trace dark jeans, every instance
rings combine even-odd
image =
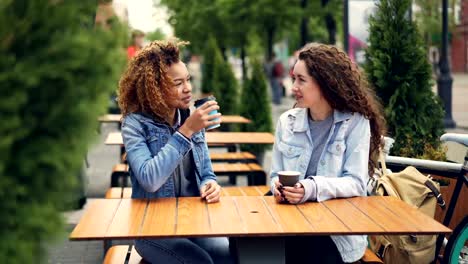
[[[309,263],[332,264],[343,264],[341,256],[336,246],[332,240],[329,236],[296,236],[294,237],[287,237],[285,243],[286,241],[285,249],[286,247],[286,264],[292,264]]]

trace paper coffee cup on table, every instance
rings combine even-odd
[[[279,181],[283,186],[288,186],[292,187],[293,186],[299,181],[300,173],[301,172],[293,171],[280,171],[279,173],[278,171]]]

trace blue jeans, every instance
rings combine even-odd
[[[212,264],[225,263],[227,264],[234,263],[234,261],[230,254],[228,238],[184,238],[162,239],[147,239],[135,240],[135,248],[142,258],[146,261],[152,263],[183,264],[188,263],[199,264]]]

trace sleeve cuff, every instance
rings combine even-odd
[[[270,190],[274,196],[275,192],[275,181],[279,178],[277,177],[273,177],[272,179],[271,177],[270,184]]]
[[[176,131],[176,133],[183,137],[188,143],[191,143],[191,139],[190,139],[181,133],[182,132]]]
[[[176,149],[178,150],[181,155],[184,155],[190,151],[192,147],[192,142],[185,137],[180,132],[176,131],[170,140],[171,145]]]
[[[309,178],[298,181],[302,184],[302,185],[304,188],[305,194],[303,198],[300,202],[301,203],[303,203],[309,200],[311,201],[315,201],[316,200],[317,190],[316,191],[317,186],[313,178]]]
[[[208,179],[206,180],[201,182],[200,187],[200,189],[207,184],[211,182],[217,182],[217,181],[212,179]]]

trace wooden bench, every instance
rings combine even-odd
[[[123,245],[116,245],[118,246],[113,246],[107,251],[103,264],[124,264],[128,258],[128,264],[146,264],[149,262],[144,261],[138,253],[133,246]],[[377,255],[369,249],[366,249],[365,253],[361,260],[362,263],[377,264],[383,264],[383,261],[377,257]]]
[[[104,259],[103,264],[122,264],[126,263],[127,258],[128,260],[127,264],[148,264],[148,262],[144,261],[140,255],[138,253],[133,246],[123,245],[118,245],[116,246],[112,246],[107,252]]]
[[[212,162],[229,162],[233,161],[240,162],[244,161],[247,162],[255,162],[256,160],[256,156],[249,152],[228,152],[226,153],[210,153],[210,158]],[[127,163],[127,153],[124,153],[121,157],[121,163]]]
[[[261,186],[231,186],[222,188],[222,196],[261,196],[266,194],[270,190],[269,186],[263,185]],[[105,197],[106,199],[110,199],[131,198],[132,191],[131,187],[114,187],[107,190]]]
[[[229,176],[233,177],[239,175],[245,174],[248,178],[248,185],[266,185],[266,175],[261,166],[255,163],[212,163],[214,173],[218,176]],[[120,186],[127,187],[128,185],[129,171],[129,166],[126,164],[118,164],[113,167],[111,178],[111,187],[116,187]]]

